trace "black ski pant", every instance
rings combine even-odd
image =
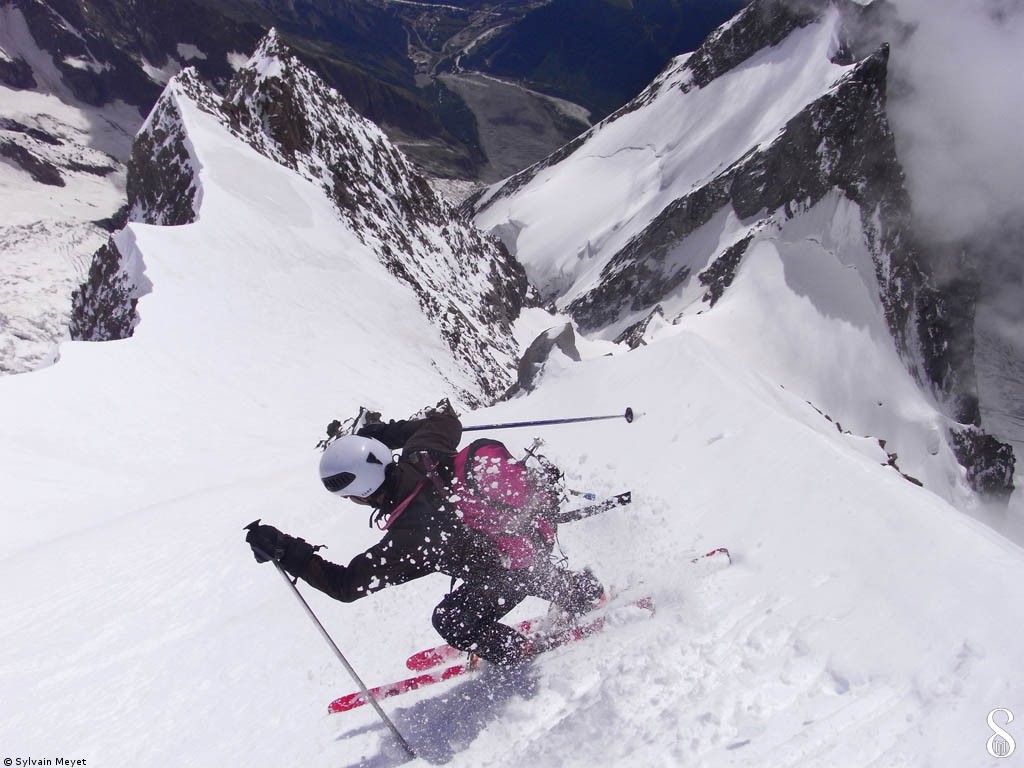
[[[523,635],[499,620],[529,595],[550,601],[571,614],[581,614],[590,609],[603,593],[602,585],[588,572],[576,572],[557,568],[549,563],[527,569],[495,571],[487,577],[468,580],[448,594],[433,612],[433,625],[446,642],[461,650],[473,652],[491,663],[504,666],[513,664],[526,656],[526,640]]]

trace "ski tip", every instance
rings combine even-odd
[[[345,712],[362,706],[367,703],[361,693],[347,695],[339,698],[331,702],[328,707],[328,714]]]
[[[430,669],[441,664],[447,660],[447,656],[437,649],[429,649],[429,650],[417,653],[409,657],[406,662],[407,668],[413,671],[421,671]]]
[[[713,549],[703,554],[698,555],[690,560],[691,563],[696,564],[706,560],[710,560],[720,555],[725,557],[729,565],[733,562],[731,554],[728,548],[720,547],[719,548]]]

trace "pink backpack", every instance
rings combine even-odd
[[[454,473],[449,498],[455,505],[456,512],[468,527],[484,532],[496,543],[508,568],[515,569],[528,568],[537,556],[549,550],[555,541],[556,527],[552,517],[558,510],[558,493],[541,473],[533,471],[512,456],[504,444],[491,439],[478,439],[454,456]]]

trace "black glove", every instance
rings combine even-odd
[[[246,526],[246,542],[250,544],[256,561],[262,563],[271,560],[279,563],[287,572],[297,575],[303,572],[317,549],[302,539],[287,535],[272,526],[260,524],[260,519]]]
[[[393,420],[388,423],[379,422],[367,424],[360,428],[356,433],[358,436],[376,439],[383,443],[388,447],[392,449],[400,448],[404,442],[402,431],[406,422],[396,422]]]

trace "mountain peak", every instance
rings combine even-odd
[[[249,60],[240,69],[233,81],[232,85],[236,84],[241,76],[248,72],[258,81],[270,79],[288,79],[296,68],[304,68],[297,59],[293,51],[280,35],[275,28],[271,28],[258,44]]]
[[[192,134],[189,104],[213,117],[223,131],[320,188],[347,227],[396,279],[414,289],[427,320],[437,328],[472,387],[459,392],[464,401],[475,403],[496,399],[512,384],[517,350],[511,326],[525,302],[534,300],[523,269],[497,241],[487,237],[456,215],[377,126],[357,114],[341,95],[296,58],[275,31],[271,29],[221,97],[193,69],[185,70],[170,81],[134,144],[128,182],[134,221],[163,225],[192,223],[202,206],[203,164],[195,155],[201,150]],[[76,338],[114,338],[132,333],[134,302],[140,294],[126,275],[116,247],[108,246],[95,256],[104,264],[98,283],[78,293]],[[117,324],[98,320],[114,304]],[[101,307],[88,306],[104,295],[111,298]],[[113,337],[106,329],[116,327]]]

